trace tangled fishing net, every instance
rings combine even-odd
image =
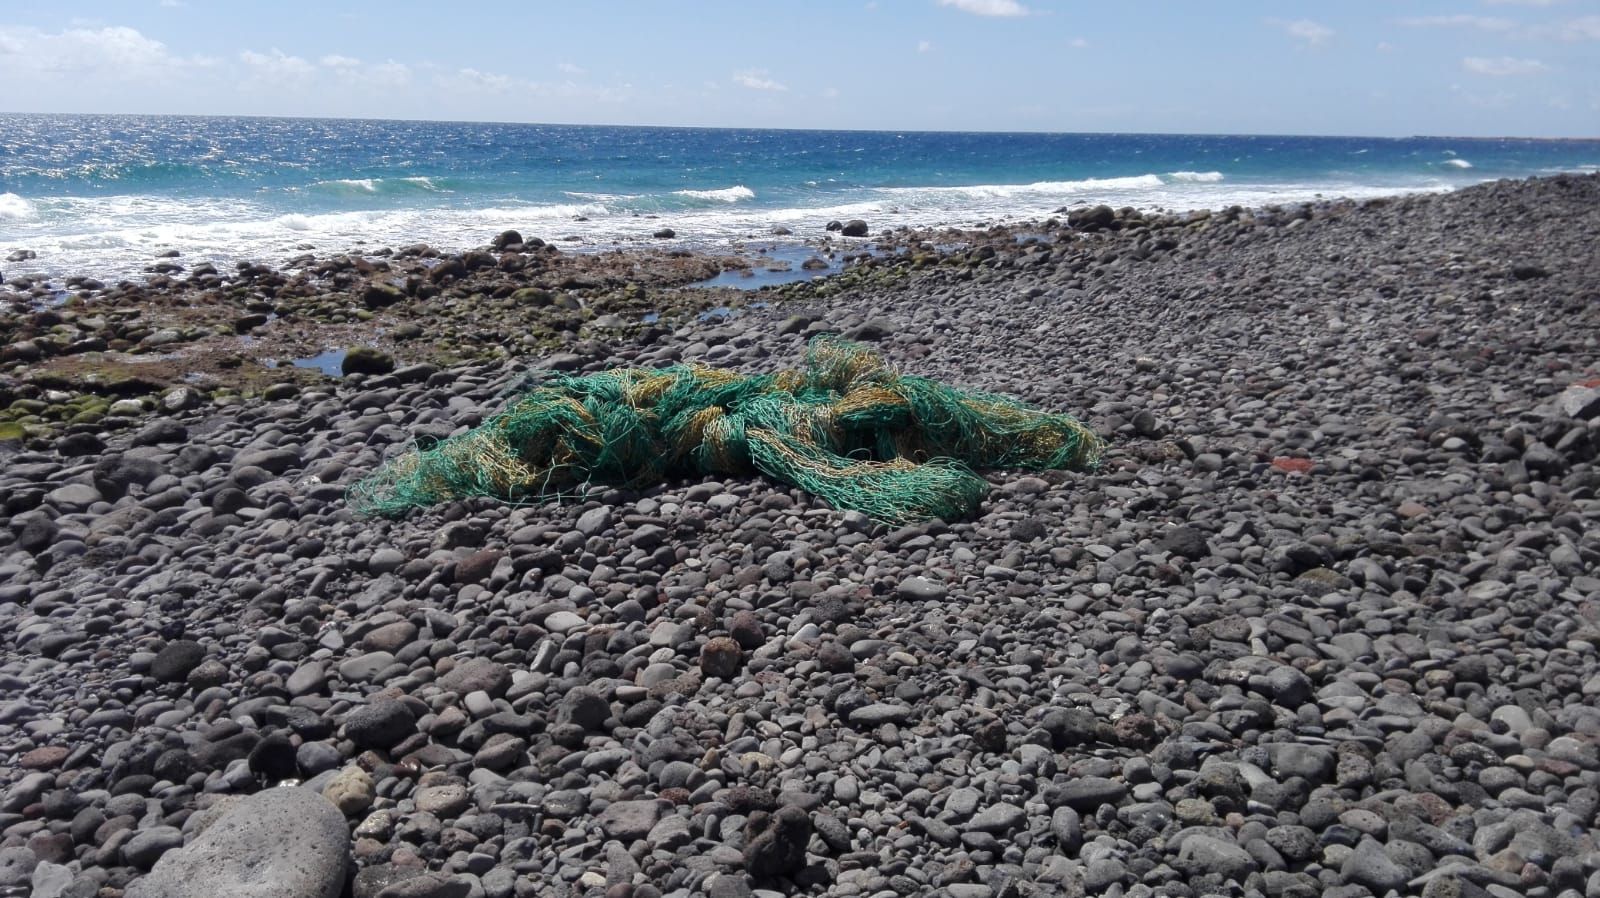
[[[481,496],[516,502],[544,501],[570,495],[592,483],[637,488],[685,474],[765,475],[820,496],[838,509],[854,509],[884,523],[901,524],[934,518],[954,519],[973,513],[989,486],[972,468],[1083,469],[1096,465],[1104,444],[1093,432],[1072,417],[1038,411],[1002,396],[956,389],[925,378],[898,374],[874,351],[836,337],[818,337],[809,344],[803,368],[754,376],[692,363],[663,369],[616,369],[585,376],[556,375],[474,429],[427,448],[413,448],[350,488],[348,500],[357,512],[390,516],[447,500]]]

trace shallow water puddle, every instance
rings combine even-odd
[[[757,290],[763,287],[805,281],[837,273],[844,268],[842,259],[829,259],[808,246],[772,246],[760,254],[750,269],[724,271],[713,277],[690,286],[704,288],[729,287],[741,290]],[[788,267],[770,268],[762,266],[764,261],[786,262]],[[813,258],[827,264],[823,267],[805,268],[805,263]]]
[[[289,365],[298,368],[315,369],[330,377],[343,377],[342,365],[347,353],[344,349],[328,349],[316,355],[290,360]],[[283,367],[284,363],[275,359],[264,359],[263,364],[269,368]]]

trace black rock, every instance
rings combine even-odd
[[[188,431],[184,426],[175,421],[168,419],[161,419],[150,424],[133,437],[130,442],[130,446],[151,446],[185,442],[188,438]]]
[[[840,232],[842,236],[851,237],[864,237],[868,235],[868,227],[865,221],[858,219],[853,219],[841,225]]]
[[[560,724],[571,724],[590,732],[599,730],[611,714],[610,704],[595,691],[586,687],[579,687],[568,692],[557,707],[556,722]]]
[[[1053,709],[1041,719],[1039,726],[1049,735],[1053,747],[1057,750],[1102,741],[1103,729],[1101,721],[1090,711],[1079,708]]]
[[[81,432],[66,435],[56,442],[56,451],[64,457],[78,457],[97,454],[105,449],[105,442],[94,434]]]
[[[371,309],[383,308],[404,301],[407,294],[399,288],[392,285],[380,283],[371,283],[363,291],[361,297],[362,304]]]
[[[161,682],[168,683],[181,683],[188,677],[189,673],[203,661],[206,653],[204,647],[192,640],[177,640],[167,644],[159,651],[150,668],[151,675]]]
[[[288,737],[280,733],[267,736],[257,743],[248,756],[249,769],[259,777],[271,782],[292,778],[297,775],[296,750]]]
[[[757,879],[775,878],[795,873],[804,867],[806,847],[812,832],[811,818],[799,807],[785,806],[772,813],[758,811],[750,815],[744,828],[746,869]]]
[[[1073,210],[1068,213],[1067,220],[1069,226],[1083,230],[1093,231],[1108,227],[1115,222],[1115,212],[1108,206],[1102,204],[1092,207]]]
[[[393,747],[416,732],[416,718],[409,705],[398,701],[382,701],[353,710],[345,718],[344,725],[345,735],[358,746],[364,748],[385,749]]]
[[[1192,560],[1198,560],[1208,556],[1211,550],[1203,533],[1194,527],[1186,526],[1178,526],[1169,531],[1161,540],[1160,548],[1172,554]]]

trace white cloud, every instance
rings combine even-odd
[[[827,99],[834,99],[840,97],[840,92],[838,88],[829,86],[822,91],[822,96]]]
[[[303,82],[308,80],[316,74],[316,67],[310,62],[302,57],[286,54],[274,47],[268,54],[249,50],[241,51],[238,59],[251,69],[254,77],[267,82],[286,81]]]
[[[69,73],[107,69],[118,70],[126,76],[173,70],[209,62],[201,58],[186,59],[173,55],[163,43],[147,37],[135,29],[127,27],[75,28],[52,33],[29,27],[0,26],[0,55],[18,57],[20,62],[39,73]]]
[[[1539,60],[1531,59],[1520,59],[1507,56],[1493,57],[1467,57],[1462,59],[1462,66],[1466,71],[1476,74],[1499,77],[1537,74],[1548,70],[1548,66]]]
[[[351,57],[335,54],[322,56],[319,61],[322,66],[330,68],[334,68],[347,69],[356,67],[360,65],[360,60]]]
[[[503,92],[519,85],[517,79],[501,74],[485,72],[467,66],[444,76],[442,80],[451,86],[459,88],[479,89],[497,92]]]
[[[1559,40],[1572,42],[1590,40],[1600,40],[1600,15],[1589,15],[1566,21],[1551,30],[1552,36]]]
[[[1408,27],[1448,27],[1471,28],[1491,32],[1504,33],[1517,29],[1517,23],[1506,18],[1463,14],[1441,15],[1407,17],[1396,20],[1398,24]]]
[[[366,67],[360,74],[361,79],[370,84],[381,87],[397,88],[407,85],[411,79],[411,70],[409,66],[392,61]]]
[[[1019,17],[1029,15],[1031,11],[1014,0],[938,0],[940,6],[954,8],[975,15],[990,17]]]
[[[770,78],[766,70],[752,69],[739,72],[733,75],[733,80],[740,85],[750,89],[756,90],[780,92],[788,90],[786,86]]]
[[[1395,49],[1394,45],[1386,41],[1381,41],[1376,45],[1376,49],[1381,52],[1391,52]]]
[[[1288,21],[1273,19],[1269,19],[1268,24],[1281,28],[1292,37],[1313,46],[1319,46],[1325,43],[1333,37],[1335,33],[1333,29],[1321,23],[1306,19]]]
[[[1558,23],[1525,25],[1504,17],[1456,14],[1408,17],[1394,20],[1397,24],[1409,27],[1464,28],[1528,39],[1571,42],[1600,40],[1600,15],[1584,15]]]
[[[587,74],[587,69],[569,62],[562,62],[557,65],[558,70],[566,74],[574,76],[581,76]]]
[[[1089,43],[1085,38],[1079,37],[1070,40],[1068,46],[1075,49],[1081,49],[1089,47]]]
[[[927,53],[931,51],[934,45],[929,40],[922,40],[918,42],[917,49],[917,53]]]
[[[159,5],[164,8],[179,8],[185,5],[181,0],[160,0]]]

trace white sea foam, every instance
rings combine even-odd
[[[492,207],[474,210],[461,210],[457,213],[484,218],[500,218],[517,221],[547,221],[563,219],[571,220],[580,217],[607,216],[612,211],[602,203],[589,203],[587,204],[560,204],[501,207]],[[419,210],[422,215],[432,214],[425,210]]]
[[[732,187],[712,190],[679,190],[673,192],[677,195],[700,199],[729,203],[733,203],[742,200],[754,199],[756,195],[752,190],[742,185],[737,185]]]
[[[37,214],[36,206],[26,199],[14,193],[0,193],[0,220],[10,220],[17,221],[36,218]]]
[[[399,179],[403,182],[416,185],[430,191],[438,191],[440,190],[431,179],[425,176],[416,176]]]
[[[478,246],[509,227],[577,250],[659,243],[651,234],[669,224],[696,246],[719,249],[734,241],[765,238],[780,224],[800,234],[820,233],[827,221],[861,218],[877,227],[981,227],[1049,218],[1062,207],[1095,203],[1178,210],[1307,201],[1323,196],[1360,198],[1451,187],[1445,178],[1411,189],[1357,183],[1275,183],[1187,181],[1150,174],[1130,177],[959,187],[865,189],[809,194],[810,204],[767,209],[750,202],[703,201],[667,211],[650,205],[668,197],[572,196],[589,202],[542,203],[506,198],[482,209],[417,203],[398,208],[311,213],[252,198],[177,198],[146,195],[40,198],[34,219],[5,219],[6,244],[37,250],[39,259],[7,267],[7,273],[81,274],[104,278],[139,276],[161,250],[179,249],[185,259],[214,261],[219,268],[246,260],[277,264],[309,250],[320,255],[425,242],[447,252]],[[16,199],[0,193],[0,208],[19,207]],[[634,214],[648,207],[661,217]]]
[[[1218,171],[1197,172],[1193,171],[1176,171],[1168,174],[1169,178],[1176,182],[1203,183],[1216,183],[1224,180],[1224,175]]]
[[[1470,169],[1474,167],[1471,162],[1460,158],[1452,158],[1444,161],[1443,164],[1461,169]]]
[[[360,191],[368,193],[375,193],[380,179],[364,178],[362,179],[341,179],[327,180],[314,182],[311,186],[327,189],[346,191]]]
[[[947,203],[952,197],[973,200],[1004,200],[1018,198],[1049,196],[1065,197],[1086,192],[1106,191],[1141,190],[1161,187],[1165,184],[1157,174],[1145,174],[1136,176],[1058,181],[1044,181],[1025,184],[994,184],[934,187],[878,188],[877,192],[897,198],[914,205],[926,205],[929,200]]]

